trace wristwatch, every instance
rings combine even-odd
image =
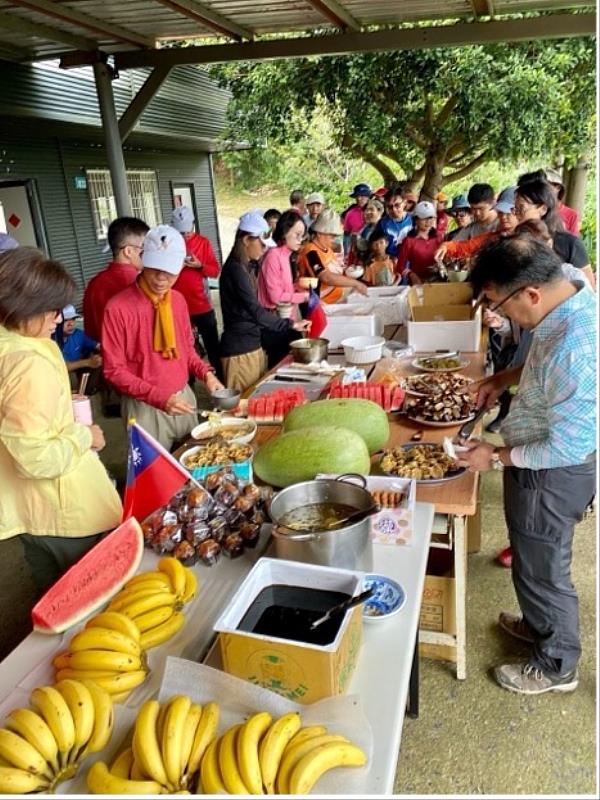
[[[494,448],[491,454],[491,465],[492,469],[497,470],[503,470],[504,466],[500,458],[500,448]]]

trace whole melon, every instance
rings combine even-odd
[[[284,423],[284,430],[289,431],[307,427],[323,425],[333,425],[345,427],[359,434],[365,442],[370,453],[374,453],[384,447],[388,441],[390,434],[389,422],[386,412],[377,404],[369,400],[363,399],[349,398],[345,399],[329,399],[317,401],[295,407],[286,415]]]
[[[284,487],[298,482],[314,479],[318,473],[353,473],[368,474],[370,469],[370,457],[366,444],[360,435],[348,428],[337,426],[325,426],[321,425],[285,432],[267,442],[259,449],[254,458],[253,467],[255,474],[265,482],[277,487]]]
[[[131,517],[102,539],[52,585],[32,609],[32,619],[34,630],[42,633],[55,634],[67,629],[107,602],[137,570],[143,554],[144,547],[142,530],[135,517]]]

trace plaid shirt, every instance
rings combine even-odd
[[[523,369],[517,394],[513,399],[510,412],[503,423],[501,431],[506,445],[511,447],[511,459],[517,467],[539,470],[583,464],[596,449],[596,365],[597,311],[595,294],[579,281],[572,281],[578,289],[577,293],[551,311],[534,330],[531,348]]]

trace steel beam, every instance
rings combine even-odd
[[[81,50],[88,50],[97,48],[98,45],[96,41],[64,31],[59,28],[39,23],[33,22],[26,18],[5,12],[0,12],[0,27],[9,30],[42,39],[59,42]]]
[[[595,35],[597,16],[593,13],[562,14],[526,19],[464,23],[451,25],[340,34],[325,36],[255,42],[230,45],[212,45],[162,50],[121,52],[114,54],[116,67],[120,70],[144,66],[174,66],[184,64],[203,64],[290,58],[318,55],[337,55],[376,51],[426,49],[522,40],[555,39]]]
[[[111,40],[118,40],[131,45],[151,48],[155,46],[155,41],[130,30],[101,19],[86,14],[62,3],[45,0],[11,0],[12,5],[26,8],[100,35],[106,36]]]
[[[360,31],[361,27],[360,23],[336,0],[305,0],[310,6],[336,26],[342,29],[349,29],[355,31]]]
[[[208,8],[202,3],[195,0],[157,0],[160,4],[165,6],[176,12],[185,16],[226,37],[232,37],[240,41],[243,39],[254,40],[254,31],[239,25],[227,17]]]
[[[171,67],[155,67],[144,82],[119,120],[118,124],[121,142],[124,142],[132,131],[147,106],[166,79],[171,71]]]
[[[115,199],[117,216],[131,216],[131,204],[128,189],[125,164],[115,107],[112,85],[113,72],[105,63],[95,63],[93,67],[97,93],[104,134],[108,162]]]
[[[0,59],[10,61],[16,63],[26,63],[30,62],[33,56],[32,51],[4,42],[0,42]]]

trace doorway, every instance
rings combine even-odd
[[[0,182],[0,232],[8,233],[22,246],[38,247],[48,252],[47,241],[45,233],[37,189],[35,180]]]
[[[197,230],[198,228],[198,218],[195,199],[194,183],[172,183],[171,185],[174,209],[183,206],[188,206],[193,212]]]

